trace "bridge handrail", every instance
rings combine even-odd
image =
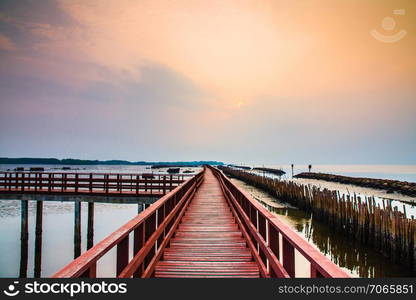
[[[254,259],[259,267],[261,277],[270,278],[271,274],[275,274],[277,278],[289,278],[289,275],[276,256],[267,245],[267,243],[259,233],[256,228],[248,218],[225,183],[224,184],[224,179],[219,173],[214,173],[217,177],[221,185],[221,187],[226,198],[229,203],[233,213],[239,226],[242,231],[243,235],[247,242],[248,246],[252,253]],[[269,268],[272,268],[273,273],[267,267],[267,261],[269,264]],[[264,259],[265,256],[267,260]]]
[[[0,171],[0,174],[53,174],[57,175],[61,174],[72,175],[88,175],[92,174],[97,175],[115,175],[130,176],[143,175],[164,176],[170,176],[168,175],[179,176],[190,177],[195,175],[196,174],[184,173],[153,173],[153,171],[145,172],[130,173],[116,172],[61,172],[39,171]]]
[[[115,190],[121,192],[125,190],[135,191],[139,194],[139,190],[163,190],[164,194],[183,182],[190,175],[180,174],[162,174],[140,173],[135,174],[131,173],[68,173],[64,172],[60,173],[54,172],[0,172],[0,192],[76,192],[80,192],[84,191],[95,192],[108,193]]]
[[[117,246],[117,275],[118,277],[129,264],[129,234],[133,232],[133,259],[144,248],[146,248],[147,254],[141,264],[141,267],[134,271],[133,276],[139,278],[149,265],[153,257],[158,254],[156,246],[149,247],[149,243],[154,242],[154,237],[157,230],[160,225],[173,214],[178,212],[177,206],[194,191],[203,179],[204,169],[193,177],[190,178],[154,203],[148,208],[114,232],[53,275],[52,278],[96,277],[96,267],[97,261],[111,249]],[[173,225],[173,221],[165,223],[165,229],[169,230]]]
[[[270,264],[269,277],[281,277],[280,262],[278,259],[280,250],[279,241],[279,234],[282,238],[282,261],[284,269],[290,277],[295,277],[295,249],[305,258],[310,262],[310,273],[311,277],[325,277],[346,278],[350,277],[349,275],[302,238],[276,216],[271,213],[247,193],[236,185],[220,170],[210,166],[216,176],[221,178],[221,182],[231,194],[236,208],[239,212],[240,218],[245,222],[245,226],[251,234],[251,241],[259,250],[259,255],[265,265]],[[275,261],[271,261],[274,255]],[[255,232],[252,232],[253,228]]]

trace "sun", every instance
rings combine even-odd
[[[245,103],[244,101],[243,101],[238,101],[237,104],[238,109],[242,108],[240,107],[246,104]]]

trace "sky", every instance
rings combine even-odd
[[[28,1],[0,0],[0,157],[54,157],[58,158],[146,160],[151,161],[216,160],[232,163],[263,164],[416,164],[416,0],[262,0],[250,1],[112,0]]]

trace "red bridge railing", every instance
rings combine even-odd
[[[161,198],[144,211],[73,261],[55,274],[52,277],[59,278],[88,277],[92,278],[96,277],[96,273],[97,261],[109,251],[115,247],[117,248],[116,269],[116,277],[152,277],[155,265],[161,256],[170,239],[173,235],[186,209],[186,208],[203,179],[203,170],[193,177],[187,180],[182,184]],[[131,259],[129,255],[129,244],[130,234],[133,234],[133,254]]]
[[[229,178],[216,168],[210,167],[214,172],[215,176],[219,179],[222,189],[230,205],[238,223],[246,239],[254,257],[260,268],[261,277],[295,277],[295,248],[310,264],[310,277],[326,277],[345,278],[350,276],[335,264],[297,234],[287,225],[280,220],[244,191],[231,182]]]
[[[31,172],[0,172],[0,192],[25,193],[61,193],[86,194],[91,193],[103,195],[110,194],[151,194],[155,193],[164,194],[172,190],[183,182],[189,175],[145,174],[109,173],[75,173]]]

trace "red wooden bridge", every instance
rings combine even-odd
[[[298,260],[294,252],[298,252],[309,265],[310,277],[350,277],[346,273],[304,240],[290,228],[234,184],[219,169],[207,167],[202,171],[161,198],[144,211],[73,261],[55,274],[55,278],[78,277],[96,277],[98,260],[113,248],[117,249],[115,276],[123,278],[136,277],[168,277],[172,278],[193,277],[280,277],[284,278],[296,277]],[[134,245],[128,245],[131,237]]]
[[[49,172],[0,172],[0,193],[20,193],[43,194],[89,195],[106,196],[150,196],[161,197],[182,183],[190,175],[179,174],[175,175],[157,174],[150,173],[146,174],[110,173],[71,173],[67,172],[63,173]]]

